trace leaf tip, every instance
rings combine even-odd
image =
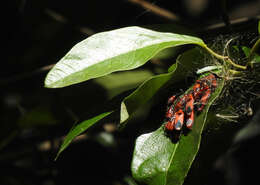
[[[50,74],[49,76],[50,72],[49,72],[46,77],[44,81],[44,87],[47,88],[56,88],[54,87],[53,87],[53,83],[50,79]]]
[[[54,159],[55,163],[56,162],[59,156],[59,152]]]
[[[45,77],[44,86],[46,88],[60,88],[65,86],[59,85],[61,84],[57,82],[59,81],[53,81],[49,78],[48,74],[46,78]]]

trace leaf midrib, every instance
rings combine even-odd
[[[170,161],[169,161],[165,176],[165,183],[164,184],[166,185],[167,183],[167,178],[170,166],[171,166],[172,162],[173,159],[179,144],[179,142],[175,144],[174,147],[174,152],[173,150],[172,154],[170,158]]]

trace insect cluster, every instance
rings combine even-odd
[[[191,90],[190,90],[180,97],[172,96],[168,99],[168,103],[167,107],[166,118],[167,124],[166,122],[165,127],[166,131],[181,130],[184,124],[185,122],[185,124],[188,129],[192,129],[192,127],[194,123],[194,112],[195,110],[199,112],[201,112],[207,103],[210,97],[210,96],[217,86],[217,82],[216,75],[212,74],[210,74],[196,81]]]

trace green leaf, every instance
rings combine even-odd
[[[254,58],[252,62],[253,63],[260,63],[260,56],[256,54],[254,57]]]
[[[260,57],[257,53],[253,53],[250,48],[246,47],[247,46],[242,46],[242,49],[246,57],[252,57],[250,59],[252,64],[257,63],[259,63],[260,61]]]
[[[201,134],[206,121],[208,111],[210,107],[215,100],[219,95],[223,88],[224,84],[224,80],[219,80],[217,89],[211,96],[209,101],[200,115],[195,116],[195,122],[192,130],[186,135],[181,135],[180,139],[177,143],[173,143],[170,138],[165,135],[164,129],[164,125],[155,131],[147,134],[142,135],[137,138],[133,156],[132,164],[131,168],[132,172],[134,178],[139,181],[151,185],[180,185],[183,183],[186,176],[198,151],[201,139]]]
[[[120,122],[122,128],[122,124],[123,123],[140,107],[149,101],[155,94],[156,93],[170,80],[173,75],[177,65],[174,65],[174,71],[169,73],[154,76],[146,81],[140,86],[135,91],[125,98],[124,99],[121,104],[120,117]]]
[[[250,53],[250,51],[251,49],[245,46],[242,46],[242,49],[246,57],[249,57]]]
[[[55,159],[56,160],[61,153],[62,152],[66,149],[75,137],[76,137],[85,131],[94,124],[102,119],[112,113],[113,112],[106,112],[99,115],[88,120],[86,120],[80,123],[76,126],[70,130],[61,146]]]
[[[169,69],[169,73],[157,75],[147,80],[141,85],[132,93],[123,100],[121,104],[120,120],[121,128],[124,124],[134,113],[137,109],[149,101],[158,93],[160,89],[164,88],[169,83],[175,83],[179,82],[185,78],[191,71],[196,71],[203,63],[200,61],[204,59],[198,47],[188,51],[183,54],[177,59],[177,63],[173,64]]]
[[[196,44],[204,47],[205,43],[200,39],[195,37],[171,33],[164,33],[138,27],[127,27],[111,31],[99,33],[92,36],[75,45],[54,67],[48,74],[45,80],[45,87],[52,88],[56,88],[63,87],[106,75],[116,71],[128,70],[136,68],[144,64],[160,51],[166,48],[187,44]]]

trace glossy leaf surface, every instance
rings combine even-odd
[[[186,135],[181,135],[181,136],[178,142],[174,143],[172,141],[169,137],[165,135],[164,126],[163,124],[158,130],[147,134],[142,135],[136,140],[136,144],[133,157],[132,166],[132,173],[135,179],[150,185],[180,185],[183,183],[186,176],[197,153],[199,148],[201,138],[201,134],[206,120],[208,111],[210,106],[219,95],[224,85],[224,81],[219,80],[219,84],[216,90],[212,95],[208,103],[200,114],[195,117],[195,122],[192,130]]]
[[[204,42],[200,39],[195,37],[171,33],[164,33],[138,27],[128,27],[115,30],[96,34],[82,41],[74,46],[54,67],[48,74],[45,80],[45,86],[49,88],[56,88],[63,87],[106,75],[116,71],[128,70],[136,68],[146,63],[150,59],[163,49],[186,44],[196,44],[201,46],[205,46]]]

